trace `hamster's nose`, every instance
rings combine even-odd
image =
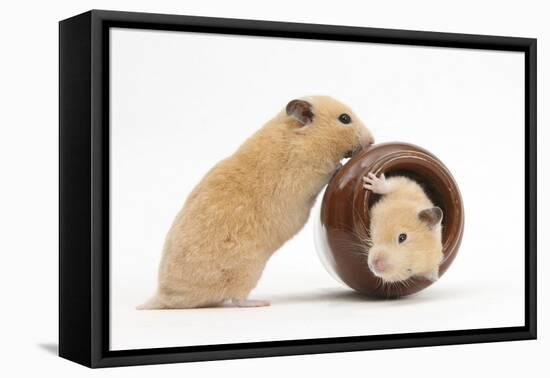
[[[367,131],[365,131],[360,133],[360,143],[363,148],[368,147],[374,144],[375,142],[374,137]]]
[[[385,262],[382,258],[378,257],[373,261],[373,268],[378,272],[384,272],[387,266]]]

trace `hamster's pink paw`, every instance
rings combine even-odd
[[[427,279],[433,282],[437,281],[439,278],[439,270],[438,268],[429,273],[424,276]]]
[[[374,173],[370,172],[365,176],[363,178],[363,183],[364,181],[363,187],[368,190],[370,190],[374,193],[381,194],[385,194],[389,192],[389,188],[387,182],[383,173],[378,178]]]
[[[270,306],[270,301],[264,300],[239,299],[232,299],[231,301],[234,306],[239,307],[259,307]]]

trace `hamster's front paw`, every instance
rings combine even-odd
[[[368,190],[370,190],[374,193],[379,194],[385,194],[389,192],[389,187],[387,182],[383,173],[382,173],[378,179],[374,173],[370,172],[365,176],[363,178],[363,183],[364,181],[363,187]]]
[[[423,276],[425,277],[425,278],[433,282],[437,281],[439,278],[439,268],[437,268]]]

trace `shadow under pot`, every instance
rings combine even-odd
[[[399,175],[413,179],[421,185],[432,202],[443,210],[442,239],[444,259],[439,268],[439,277],[445,273],[456,256],[462,239],[464,223],[464,214],[462,198],[457,184],[449,171],[443,163],[431,153],[415,145],[403,143],[385,143],[372,146],[353,157],[332,178],[325,192],[322,203],[321,212],[316,229],[316,245],[318,253],[326,269],[338,280],[356,291],[372,297],[393,298],[413,294],[431,285],[433,281],[418,277],[409,278],[405,284],[389,285],[383,284],[382,280],[374,275],[367,265],[360,238],[355,230],[359,227],[370,227],[369,210],[381,197],[363,188],[362,178],[370,171],[379,176],[382,172],[387,177]]]

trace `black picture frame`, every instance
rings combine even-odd
[[[537,326],[536,309],[536,201],[536,39],[480,35],[445,33],[231,19],[93,10],[59,22],[59,213],[59,356],[90,367],[102,367],[289,355],[488,342],[535,339]],[[145,349],[109,351],[109,32],[110,27],[131,28],[290,38],[495,50],[524,52],[525,58],[525,326],[514,327],[349,337]]]

